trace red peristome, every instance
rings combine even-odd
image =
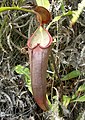
[[[28,41],[27,45],[28,45],[29,56],[30,64],[31,77],[32,89],[34,98],[37,103],[40,107],[41,109],[45,111],[49,109],[49,106],[47,102],[46,95],[46,73],[48,61],[48,59],[50,52],[51,48],[52,38],[48,32],[48,31],[45,30],[47,33],[49,37],[49,40],[47,45],[43,47],[43,46],[40,45],[42,44],[36,42],[35,46],[31,47],[31,43],[32,45],[31,41],[35,38],[32,38],[37,36],[35,36],[36,32],[34,33]]]

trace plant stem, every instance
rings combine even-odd
[[[0,12],[3,12],[9,10],[21,10],[22,11],[34,13],[34,11],[32,10],[19,7],[1,7],[0,10]]]

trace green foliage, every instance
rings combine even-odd
[[[78,94],[82,92],[82,93],[85,92],[85,84],[84,84],[80,86],[76,92],[72,97],[72,102],[77,102],[75,101],[80,102],[85,102],[85,95],[83,95],[79,97]]]
[[[84,92],[85,91],[85,84],[83,84],[83,85],[79,86],[78,90],[70,97],[66,95],[63,95],[63,104],[67,108],[70,102],[71,103],[71,102],[85,102],[85,95],[83,95],[81,96],[79,95],[80,92]],[[81,75],[80,71],[79,70],[75,70],[71,72],[64,76],[61,80],[63,81],[69,80],[73,78],[77,77]],[[79,96],[80,96],[80,97]]]
[[[73,12],[75,13],[71,15],[73,15],[73,16],[71,20],[71,24],[73,25],[78,19],[85,6],[85,0],[82,0],[81,3],[78,4],[78,10]]]
[[[85,102],[85,95],[84,95],[80,97],[79,97],[74,100],[71,101],[73,102]]]
[[[61,19],[61,17],[72,15],[74,13],[72,11],[68,11],[68,12],[61,14],[63,15],[57,16],[52,20],[52,24],[54,22],[56,22]]]
[[[26,76],[28,80],[30,78],[29,75],[29,69],[24,67],[20,65],[18,65],[13,69],[19,74],[21,74]]]
[[[60,0],[61,4],[61,9],[63,13],[65,13],[65,9],[64,0]]]
[[[60,79],[63,81],[69,80],[76,77],[80,76],[81,74],[79,70],[75,70],[71,72],[66,75],[62,78]]]
[[[69,11],[65,13],[64,5],[63,0],[61,0],[61,7],[63,14],[59,16],[56,16],[52,21],[52,23],[51,21],[47,27],[47,29],[49,29],[51,25],[55,22],[56,22],[61,19],[61,18],[65,16],[70,16],[68,15],[72,16],[71,23],[70,21],[70,26],[71,26],[76,22],[77,22],[78,19],[85,6],[85,0],[82,0],[82,2],[78,4],[78,10],[73,11]]]
[[[64,95],[63,96],[63,105],[67,108],[69,104],[69,103],[74,102],[85,102],[85,95],[79,96],[79,92],[84,92],[85,90],[85,84],[84,84],[82,85],[81,85],[75,93],[76,94],[71,95],[73,96],[71,97]]]
[[[30,77],[29,73],[30,75],[29,69],[24,67],[25,66],[18,65],[13,69],[17,72],[16,73],[23,75],[25,78],[26,83],[30,92],[32,93],[31,82]]]
[[[69,104],[71,100],[71,98],[65,95],[63,95],[63,105],[64,107],[65,105],[66,109]]]
[[[82,92],[85,91],[85,84],[81,85],[78,89],[78,92]]]
[[[69,11],[67,12],[62,14],[62,15],[54,17],[54,18],[49,24],[46,29],[48,30],[53,23],[58,21],[63,17],[67,16],[71,16],[73,13],[73,11]]]
[[[38,6],[42,6],[46,8],[47,9],[49,9],[50,5],[49,0],[36,0]]]

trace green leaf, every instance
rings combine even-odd
[[[50,5],[49,0],[36,0],[38,6],[42,6],[46,8],[47,9],[49,9]]]
[[[66,75],[62,78],[60,79],[63,81],[67,80],[80,76],[81,74],[79,70],[75,70],[71,72]]]
[[[60,0],[61,4],[61,9],[64,14],[65,12],[65,8],[64,1],[62,0]]]
[[[62,18],[60,17],[67,16],[74,14],[73,13],[73,11],[68,11],[68,12],[61,14],[63,15],[57,16],[52,20],[52,24],[54,22],[56,22]]]
[[[25,66],[18,65],[13,69],[19,74],[24,75],[26,83],[30,92],[32,93],[31,82],[29,74],[30,73],[28,68],[23,67]]]
[[[28,72],[29,74],[29,69],[24,67],[25,66],[18,65],[13,69],[19,74],[23,74],[27,75]]]
[[[63,15],[57,16],[51,21],[53,22],[50,22],[46,29],[48,30],[52,24],[53,23],[59,21],[62,17],[72,15],[73,13],[73,11],[68,11],[68,12],[61,14]]]
[[[23,69],[24,67],[20,65],[18,65],[13,69],[19,74],[23,74]]]
[[[51,109],[52,105],[49,99],[47,93],[46,95],[46,99],[47,97],[48,104]]]
[[[78,89],[78,93],[80,90],[80,92],[85,91],[85,84],[81,85]]]
[[[71,100],[71,98],[65,95],[63,95],[63,104],[67,109],[67,107]]]
[[[74,11],[73,18],[72,16],[71,22],[71,26],[77,21],[79,17],[85,6],[85,0],[82,0],[81,3],[78,4],[78,10]]]
[[[75,101],[80,102],[85,102],[85,95],[83,96],[82,96],[78,98],[77,98],[71,102],[77,102]]]
[[[30,79],[29,73],[29,69],[24,67],[25,66],[18,65],[13,69],[19,74],[24,75],[28,78],[26,79]]]
[[[32,93],[31,81],[32,80],[30,80],[26,78],[25,79],[26,83],[28,88],[31,93]]]
[[[64,16],[68,16],[73,14],[74,12],[69,10],[69,11],[63,14],[62,13],[62,18]]]
[[[50,22],[46,29],[48,30],[52,24],[52,23],[56,22],[61,19],[61,16],[57,16],[51,21],[53,22]]]
[[[72,100],[76,99],[77,95],[75,94],[72,95]],[[76,91],[76,93],[77,93],[77,92]]]
[[[61,19],[61,16],[56,16],[52,21],[52,22],[56,22]]]

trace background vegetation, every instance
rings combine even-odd
[[[85,120],[85,12],[84,5],[85,1],[77,0],[48,0],[44,0],[48,2],[48,4],[42,4],[46,7],[50,7],[49,11],[51,12],[52,16],[52,22],[45,26],[48,29],[54,40],[52,46],[52,52],[49,58],[47,74],[47,90],[48,100],[50,104],[50,111],[44,112],[39,108],[35,102],[31,93],[30,77],[29,66],[29,58],[27,52],[22,48],[26,46],[28,39],[36,29],[38,26],[35,15],[29,12],[14,10],[5,11],[0,13],[0,119],[3,120]],[[39,0],[34,1],[35,0],[0,0],[0,7],[4,7],[11,6],[9,7],[19,6],[19,7],[27,5],[27,2],[33,1],[36,4],[36,2],[40,5]]]

